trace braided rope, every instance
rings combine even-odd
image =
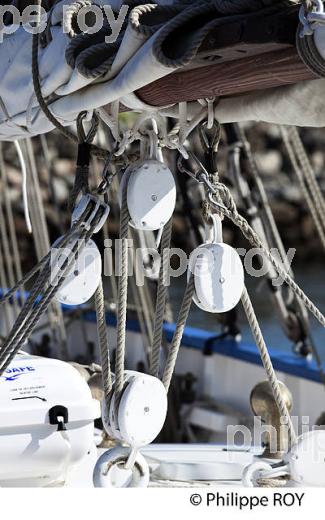
[[[163,327],[168,291],[168,287],[166,283],[166,279],[169,263],[169,254],[172,229],[172,217],[164,228],[161,241],[161,259],[157,291],[153,337],[150,362],[150,374],[158,378],[159,368],[160,353],[163,331]]]
[[[289,436],[291,445],[295,444],[296,440],[296,436],[290,414],[283,397],[280,388],[267,347],[265,342],[248,293],[245,287],[241,299],[241,301],[243,306],[252,332],[260,353],[261,360],[270,384],[275,401],[281,416],[286,418]]]
[[[265,488],[273,488],[286,487],[288,483],[289,477],[290,476],[285,476],[281,478],[281,477],[275,478],[277,477],[271,478],[258,478],[256,481],[256,485],[257,483],[258,487]]]
[[[323,220],[322,214],[323,210],[318,197],[314,189],[311,193],[309,192],[305,182],[303,173],[303,169],[304,168],[300,169],[295,156],[295,150],[292,145],[290,141],[289,133],[287,129],[281,126],[281,131],[283,139],[287,152],[295,173],[298,179],[302,193],[305,199],[314,223],[322,245],[325,251],[325,219]]]
[[[24,305],[2,347],[0,351],[0,363],[2,374],[20,346],[20,343],[27,340],[32,330],[29,326],[30,320],[36,325],[42,313],[46,311],[50,302],[47,297],[50,293],[52,299],[60,287],[64,280],[65,276],[71,269],[71,261],[76,257],[74,253],[66,262],[66,265],[61,272],[62,277],[58,284],[44,292],[43,298],[36,311],[34,311],[34,306],[36,305],[37,299],[44,289],[50,275],[50,270],[51,250],[41,261],[36,267],[40,268],[45,263]],[[80,226],[80,224],[87,213],[86,209],[79,220],[73,225],[69,231],[60,242],[60,248],[64,247]],[[84,236],[90,236],[93,228],[94,223],[89,232],[85,231],[78,237],[82,240],[78,240],[71,252],[78,254],[81,247]],[[5,361],[5,367],[1,366]],[[30,278],[30,272],[27,277]],[[7,299],[8,293],[5,297]]]
[[[4,303],[10,299],[14,295],[16,291],[20,290],[21,286],[25,285],[33,276],[45,266],[46,262],[50,259],[51,255],[51,251],[49,251],[40,261],[9,290],[0,298],[0,305]],[[71,237],[75,232],[77,228],[78,223],[76,223],[65,235],[56,246],[64,247]]]
[[[325,228],[325,201],[323,195],[316,179],[314,171],[307,155],[303,144],[301,140],[300,136],[296,127],[291,127],[288,129],[288,133],[292,142],[293,147],[298,158],[302,169],[302,172],[305,177],[317,210],[322,220],[322,223]]]
[[[110,367],[110,363],[109,348],[107,332],[106,320],[105,311],[105,304],[102,280],[101,279],[95,294],[95,301],[97,325],[97,329],[99,342],[101,361],[102,371],[102,377],[105,401],[106,403],[106,409],[109,410],[109,395],[112,389],[112,379]]]
[[[172,341],[169,347],[167,358],[163,375],[162,380],[167,392],[168,392],[172,377],[174,371],[179,350],[184,330],[189,313],[195,288],[194,281],[194,276],[192,273],[187,283],[186,289],[184,294],[175,330]]]
[[[83,248],[87,241],[91,235],[91,231],[84,230],[77,241],[71,252],[72,253],[66,261],[66,265],[60,274],[60,278],[57,284],[49,286],[44,293],[41,301],[36,310],[33,310],[35,302],[35,298],[26,301],[25,305],[17,319],[10,334],[6,340],[0,353],[0,360],[1,366],[0,371],[0,375],[4,372],[17,352],[20,348],[22,343],[27,341],[41,317],[48,308],[52,300],[62,285],[66,276],[71,270],[74,260]],[[35,286],[38,295],[45,283],[49,280],[50,272],[50,264],[41,274]],[[30,317],[26,317],[30,312]],[[94,228],[95,223],[92,228]]]
[[[275,268],[279,275],[287,284],[292,290],[296,296],[300,298],[306,307],[314,316],[324,328],[325,326],[325,317],[321,312],[283,268],[264,245],[258,236],[248,223],[245,218],[238,213],[235,203],[228,188],[223,184],[217,183],[215,187],[217,191],[221,194],[223,202],[225,206],[220,205],[215,202],[212,196],[209,197],[210,203],[220,212],[231,220],[242,232],[245,237],[254,247],[258,247],[272,264]]]
[[[123,389],[124,383],[124,372],[125,352],[126,330],[127,302],[128,270],[128,224],[130,219],[127,204],[127,182],[123,185],[120,218],[120,233],[121,255],[120,261],[121,269],[118,286],[117,320],[117,340],[115,366],[115,381],[116,403],[118,402],[118,398]]]

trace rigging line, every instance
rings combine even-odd
[[[5,210],[10,235],[13,254],[14,259],[15,277],[16,281],[22,278],[22,270],[16,231],[13,213],[11,200],[9,196],[9,186],[8,181],[7,170],[3,155],[2,145],[0,143],[0,167],[1,179],[3,186]],[[22,296],[19,300],[23,301]],[[21,288],[22,292],[24,289],[22,286]]]
[[[163,374],[162,381],[165,387],[167,392],[168,392],[175,367],[177,358],[179,351],[184,330],[186,323],[190,310],[192,299],[195,289],[194,281],[194,277],[193,273],[191,273],[188,281],[186,287],[177,321],[175,330],[171,344],[170,344]]]
[[[6,302],[15,295],[15,292],[20,290],[21,287],[26,283],[42,268],[49,258],[51,253],[50,252],[37,264],[22,278],[8,291],[0,298],[0,305],[4,304]]]
[[[8,334],[10,330],[12,323],[12,315],[10,306],[7,303],[4,307],[4,318],[6,334]],[[8,286],[8,284],[4,268],[3,259],[2,249],[2,245],[0,242],[0,282],[2,287],[4,288]]]
[[[267,219],[277,247],[280,253],[282,261],[284,262],[288,271],[292,273],[290,266],[288,262],[283,242],[280,235],[269,201],[269,199],[263,184],[258,168],[245,132],[242,126],[238,124],[234,124],[240,137],[240,140],[244,148],[247,159],[249,164],[250,170],[258,191],[265,215]]]
[[[323,248],[325,249],[325,231],[323,225],[324,224],[320,218],[315,205],[314,204],[314,200],[316,203],[316,199],[310,194],[306,185],[304,179],[302,172],[296,160],[295,153],[294,149],[290,142],[289,135],[287,129],[281,126],[281,131],[284,143],[289,157],[295,173],[297,177],[304,197],[314,222],[317,231]]]
[[[29,211],[32,229],[32,237],[34,245],[35,253],[38,261],[40,260],[45,253],[42,247],[42,238],[40,232],[40,224],[39,219],[37,213],[37,203],[35,197],[34,180],[32,174],[32,167],[31,163],[30,150],[28,151],[27,140],[23,140],[21,144],[22,151],[25,161],[28,182],[27,185],[27,192],[29,207]]]
[[[150,307],[148,300],[149,296],[146,290],[146,279],[143,286],[138,286],[136,282],[138,273],[138,266],[136,261],[135,263],[136,275],[131,277],[130,282],[131,291],[134,298],[134,303],[135,309],[140,326],[143,341],[143,345],[148,366],[149,352],[149,346],[151,342],[152,334]],[[130,230],[135,250],[138,250],[138,238],[141,232],[141,231],[136,232],[132,227]],[[131,252],[129,249],[129,261],[132,257]],[[127,308],[131,308],[130,302]]]
[[[300,163],[302,172],[305,177],[306,181],[312,195],[312,197],[315,201],[315,205],[320,217],[322,221],[323,226],[325,227],[325,201],[321,190],[316,178],[315,172],[310,162],[304,146],[299,134],[297,127],[289,127],[288,132],[292,142],[293,147],[298,158]]]
[[[55,172],[53,162],[51,158],[47,141],[46,135],[42,134],[40,136],[40,141],[41,145],[47,172],[48,176],[47,180],[50,191],[50,193],[53,203],[55,209],[57,214],[58,222],[58,227],[62,235],[64,232],[64,225],[62,213],[60,209],[54,182]]]
[[[8,223],[5,218],[3,206],[4,206],[4,200],[10,195],[3,190],[2,190],[0,194],[0,228],[2,247],[2,254],[3,268],[6,273],[6,279],[8,282],[10,287],[16,282],[14,270],[11,245],[10,232],[8,228]],[[19,313],[19,302],[15,296],[13,299],[13,306],[11,310],[12,316],[15,319]],[[8,288],[8,285],[5,285],[4,288]]]
[[[25,219],[27,229],[30,234],[32,233],[32,227],[29,212],[28,202],[27,183],[27,170],[25,161],[21,147],[19,141],[15,140],[14,143],[17,153],[20,164],[22,175],[22,189],[23,203]]]
[[[117,318],[117,339],[115,365],[115,379],[116,405],[118,405],[119,398],[123,389],[124,383],[125,346],[126,336],[127,299],[128,277],[128,227],[130,218],[127,205],[127,183],[123,185],[120,215],[120,264],[121,270],[119,274],[118,287]]]
[[[287,271],[294,278],[291,266],[289,266],[283,243],[270,206],[269,201],[254,158],[244,130],[241,125],[235,124],[242,145],[246,154],[251,174],[257,188],[264,211],[264,215],[269,226],[277,247]],[[311,333],[308,320],[308,315],[305,307],[300,298],[296,297],[295,298],[296,303],[304,333],[308,339],[319,370],[320,376],[325,388],[325,375],[319,354]]]
[[[247,178],[251,172],[256,185],[256,179],[259,175],[256,164],[249,164],[254,160],[250,151],[244,132],[240,132],[237,126],[234,125],[235,132],[228,131],[231,140],[235,141],[232,146],[231,153],[233,157],[233,173],[239,190],[244,201],[251,226],[263,242],[265,246],[269,248],[268,239],[270,239],[267,232],[268,217],[265,212],[263,216],[266,221],[262,220],[259,209],[254,202],[248,182]],[[281,320],[282,326],[286,335],[291,339],[292,334],[290,329],[291,315],[288,305],[283,296],[282,290],[279,286],[271,290],[271,296],[276,306],[276,310]],[[299,327],[303,326],[303,334],[308,337],[308,318],[305,307],[301,304],[300,300],[294,297],[293,293],[289,291],[290,299],[294,298],[300,310],[301,316],[296,316],[297,323]],[[269,261],[265,259],[268,267],[267,277],[270,283],[273,279],[277,278],[277,272]],[[240,155],[241,151],[250,152],[250,159],[245,152],[244,158],[248,160],[248,165],[246,161],[241,165]],[[281,258],[288,272],[289,268],[286,255],[280,252]],[[265,200],[269,207],[266,193],[264,192],[263,200],[260,201],[263,209]],[[270,206],[269,208],[273,224],[278,235],[277,227],[274,220]],[[284,251],[284,249],[281,239],[279,235],[278,239]],[[299,333],[299,341],[301,340],[301,333]],[[297,344],[298,340],[294,339],[294,343]],[[251,167],[247,172],[247,167]]]
[[[34,149],[31,139],[26,139],[24,143],[28,159],[28,163],[30,175],[30,196],[31,202],[30,206],[34,232],[33,235],[34,243],[38,260],[42,258],[50,248],[50,243],[46,221],[43,199],[40,187],[40,182],[36,164]],[[61,359],[68,359],[65,328],[61,306],[56,302],[52,302],[48,310],[48,317],[53,337],[58,344]]]
[[[11,252],[9,246],[9,239],[7,231],[7,228],[4,216],[2,205],[2,200],[0,200],[0,230],[2,246],[2,250],[3,258],[4,268],[7,274],[9,286],[12,286],[15,282],[14,270],[13,269]],[[15,317],[19,314],[19,306],[18,301],[15,296],[13,299],[13,305]]]
[[[112,244],[109,237],[109,227],[108,220],[106,220],[102,228],[103,241],[104,245],[104,258],[103,256],[104,274],[107,275],[108,273],[108,281],[110,285],[110,297],[114,303],[117,301],[117,284],[114,270],[113,251],[109,244]],[[102,167],[100,170],[98,159],[93,156],[92,161],[93,170],[95,174],[96,184],[99,185],[102,179]],[[115,177],[111,184],[109,188],[111,195],[112,200],[115,200],[117,197],[117,192],[115,184],[116,180],[116,174]],[[111,165],[112,173],[116,173],[115,165]],[[108,248],[107,253],[109,254],[106,254],[106,247]],[[111,213],[112,215],[112,208]]]
[[[37,168],[35,159],[35,155],[31,139],[26,139],[26,148],[29,160],[31,177],[32,183],[33,203],[35,202],[34,209],[35,207],[35,214],[36,220],[39,226],[40,250],[40,257],[38,260],[49,250],[50,246],[49,236],[46,221],[43,198],[41,193],[39,176],[37,172]]]
[[[143,285],[135,285],[134,289],[138,296],[140,301],[140,305],[139,309],[143,315],[144,322],[145,322],[147,341],[148,342],[147,355],[149,352],[149,344],[151,344],[153,336],[153,330],[152,325],[154,317],[153,310],[153,305],[154,307],[151,291],[146,279],[145,277]],[[142,246],[141,241],[144,237],[142,231],[136,231],[133,227],[130,230],[134,246],[138,251]],[[139,267],[135,261],[136,275],[138,275],[138,267]],[[131,281],[132,284],[132,278]]]
[[[270,384],[275,401],[281,416],[286,418],[290,441],[291,447],[296,443],[297,439],[290,414],[283,397],[280,388],[267,347],[262,334],[253,306],[246,288],[245,286],[241,299],[249,324],[257,346],[259,350],[261,359]]]
[[[170,255],[170,248],[172,228],[172,218],[170,218],[164,228],[161,241],[161,248],[159,276],[157,289],[155,313],[153,338],[151,347],[150,366],[150,374],[156,377],[159,375],[159,368],[160,354],[162,341],[165,310],[168,294],[168,286],[166,282],[166,277],[168,270]]]
[[[20,287],[22,285],[26,284],[40,269],[44,267],[45,263],[50,259],[51,255],[51,249],[39,262],[39,263],[34,266],[22,279],[18,281],[14,287],[13,287],[0,298],[0,305],[4,303],[9,300]],[[86,210],[81,217],[66,233],[59,241],[57,245],[63,248],[67,243],[78,228],[78,224],[80,223],[82,218],[86,217]]]
[[[305,184],[302,176],[301,171],[296,161],[294,148],[291,144],[288,131],[286,127],[280,127],[283,139],[285,145],[291,162],[300,184],[302,192],[305,198],[310,210],[320,238],[325,250],[325,236],[322,230],[321,223],[315,210],[311,197]],[[320,378],[325,388],[325,374],[321,358],[317,348],[311,336],[310,338],[310,344],[314,358],[315,358],[316,364],[319,371]],[[324,238],[324,244],[322,238]]]
[[[145,352],[146,357],[146,361],[148,361],[149,349],[149,345],[150,343],[148,335],[148,329],[144,314],[142,308],[142,304],[137,287],[134,281],[134,277],[131,277],[130,284],[131,290],[134,300],[135,309],[140,327],[141,335]],[[130,310],[130,305],[128,307]]]
[[[95,293],[95,301],[96,313],[97,329],[100,351],[102,371],[102,377],[106,410],[109,410],[110,401],[109,397],[112,389],[112,377],[110,367],[110,361],[109,346],[107,330],[105,308],[105,304],[103,286],[101,279]]]
[[[71,254],[64,264],[66,264],[60,272],[60,277],[56,284],[50,284],[42,296],[42,299],[38,306],[37,310],[32,309],[33,303],[29,302],[31,313],[23,324],[23,331],[21,326],[16,333],[11,334],[11,338],[8,337],[4,345],[4,352],[0,350],[0,364],[2,363],[0,370],[0,376],[8,366],[18,350],[20,349],[21,344],[27,341],[41,317],[46,311],[51,302],[63,283],[67,274],[71,271],[73,261],[83,248],[89,239],[100,217],[94,222],[92,222],[90,230],[84,229],[71,250]],[[45,281],[49,281],[50,269],[41,276]],[[14,324],[14,329],[16,329],[16,324]],[[42,285],[42,279],[39,284]]]
[[[35,95],[41,109],[45,116],[52,124],[56,128],[68,139],[78,144],[78,137],[61,124],[49,109],[47,104],[43,96],[41,87],[38,61],[39,31],[35,31],[32,36],[32,77]],[[91,153],[99,158],[106,159],[108,154],[107,151],[100,148],[92,144],[90,147]],[[35,28],[38,29],[40,22],[40,9],[37,11],[37,15]],[[42,3],[42,0],[35,0],[34,5],[40,8]]]
[[[36,311],[32,312],[28,317],[23,324],[23,331],[21,326],[20,329],[10,344],[6,344],[6,359],[1,354],[1,359],[3,359],[3,363],[0,369],[0,375],[8,366],[23,343],[24,343],[28,340],[33,330],[37,324],[39,320],[43,314],[47,309],[52,299],[53,298],[63,282],[64,278],[63,276],[59,282],[55,287],[50,286],[45,292],[44,290],[43,298]]]
[[[292,290],[303,302],[306,307],[310,311],[323,327],[325,327],[325,317],[312,301],[308,297],[304,292],[285,270],[279,264],[267,248],[266,249],[258,236],[248,223],[247,220],[238,213],[235,203],[231,195],[229,189],[224,185],[219,182],[216,187],[217,191],[223,195],[223,202],[225,206],[221,205],[213,199],[214,194],[210,192],[209,197],[210,204],[227,217],[239,228],[250,243],[255,247],[259,247],[276,269],[281,278],[285,281]]]
[[[32,311],[37,299],[44,288],[50,275],[50,270],[51,250],[44,259],[44,266],[33,286],[32,290],[29,295],[24,304],[17,319],[8,336],[5,343],[0,350],[0,359],[6,355],[6,351],[10,350],[10,343],[14,341],[17,336],[21,331],[21,328],[25,325],[29,315]],[[71,237],[71,235],[75,233],[87,212],[86,210],[79,220],[72,227],[60,243],[60,247],[64,247]],[[62,279],[66,271],[63,274],[61,271]]]
[[[39,260],[50,248],[50,243],[45,213],[43,198],[41,193],[39,176],[37,172],[37,169],[34,150],[31,139],[26,139],[26,146],[30,165],[34,199],[32,206],[35,211],[35,222],[38,224],[33,226],[38,232],[40,242],[39,245]],[[57,302],[52,302],[49,308],[49,319],[54,336],[58,336],[57,341],[59,346],[61,359],[68,359],[68,356],[66,340],[67,337],[64,323],[63,314],[60,304]]]
[[[32,290],[23,307],[0,350],[0,364],[6,360],[11,351],[11,345],[15,340],[17,336],[21,333],[21,330],[26,324],[28,317],[32,311],[37,299],[44,288],[47,280],[49,276],[49,261],[44,267],[43,271],[39,275],[39,276],[34,285]]]

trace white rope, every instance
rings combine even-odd
[[[27,170],[25,161],[24,157],[19,141],[15,140],[14,143],[17,153],[20,164],[22,175],[22,189],[23,203],[25,219],[26,224],[28,232],[32,234],[32,227],[29,212],[28,202],[27,181]]]

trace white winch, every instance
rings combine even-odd
[[[122,192],[127,182],[127,204],[130,216],[130,225],[139,230],[159,230],[168,222],[172,215],[175,207],[176,199],[176,187],[173,175],[169,168],[163,162],[153,159],[149,159],[127,169],[122,178],[120,189],[120,201],[122,198]]]
[[[192,273],[194,276],[195,291],[193,299],[197,306],[206,312],[217,313],[221,313],[226,312],[234,308],[240,300],[244,287],[244,273],[242,263],[238,254],[232,247],[222,242],[222,229],[221,220],[218,215],[211,215],[212,222],[212,226],[206,226],[206,241],[192,252],[189,261],[188,279]]]
[[[69,364],[62,361],[22,354],[18,354],[0,378],[0,487],[33,487],[62,485],[69,480],[69,475],[77,469],[79,464],[84,464],[87,458],[93,458],[95,449],[94,440],[94,419],[100,416],[99,402],[93,399],[88,385],[75,368]]]
[[[110,436],[122,443],[129,444],[129,448],[118,447],[104,453],[98,460],[94,472],[94,486],[99,487],[144,487],[148,485],[149,479],[149,467],[138,449],[151,443],[157,436],[161,430],[165,421],[167,410],[167,392],[161,381],[153,376],[132,371],[125,371],[125,386],[117,404],[114,388],[108,412],[103,402],[103,421],[105,429]]]

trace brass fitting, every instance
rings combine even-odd
[[[268,381],[264,381],[255,385],[250,395],[250,402],[252,410],[255,416],[260,417],[264,428],[263,442],[265,449],[262,455],[263,458],[281,459],[288,450],[289,445],[288,432],[286,427],[281,421],[281,417],[277,406],[273,396],[271,387]],[[292,410],[292,395],[288,388],[283,383],[279,381],[281,392],[289,412]]]

